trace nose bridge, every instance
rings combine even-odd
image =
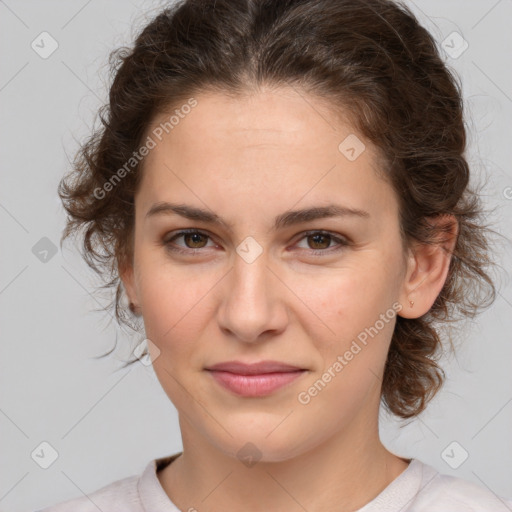
[[[232,297],[242,301],[260,301],[265,298],[265,303],[269,298],[268,296],[270,283],[268,282],[270,272],[267,267],[268,262],[268,258],[263,254],[251,261],[246,260],[237,253],[232,274]]]
[[[233,295],[238,297],[239,300],[261,300],[269,291],[269,277],[270,272],[267,267],[269,258],[268,248],[264,248],[264,242],[260,236],[258,242],[253,236],[247,236],[238,244],[234,258],[234,266],[232,274]]]
[[[219,320],[222,327],[229,330],[236,338],[247,342],[256,341],[261,333],[282,328],[285,317],[282,310],[283,306],[277,297],[276,278],[267,266],[268,262],[267,253],[262,251],[256,258],[247,258],[243,255],[255,249],[249,245],[249,251],[245,253],[239,254],[239,247],[235,256],[234,264],[226,290]],[[240,247],[244,249],[243,242]]]

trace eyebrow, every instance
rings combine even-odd
[[[325,206],[318,206],[297,210],[289,210],[275,217],[274,222],[274,230],[302,223],[310,222],[317,219],[349,216],[367,219],[371,217],[368,211],[335,204],[330,204]],[[233,232],[233,225],[224,220],[216,214],[208,210],[183,204],[178,204],[167,202],[159,202],[152,205],[146,215],[146,219],[152,217],[159,215],[171,215],[176,214],[191,220],[225,227],[228,231]]]

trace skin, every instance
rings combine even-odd
[[[146,157],[142,182],[134,200],[136,210],[133,263],[122,269],[121,276],[129,297],[142,314],[151,349],[154,370],[167,395],[178,410],[184,453],[157,475],[166,493],[181,510],[218,511],[353,511],[369,502],[406,469],[409,461],[386,450],[378,436],[378,418],[382,374],[396,318],[391,319],[307,405],[298,402],[298,394],[313,385],[361,333],[397,302],[404,306],[398,314],[410,319],[428,312],[446,280],[453,243],[431,247],[416,246],[405,255],[400,242],[397,199],[392,188],[374,172],[382,159],[375,148],[358,133],[366,148],[355,161],[349,161],[337,148],[348,135],[356,133],[353,127],[332,115],[324,103],[288,88],[263,89],[238,99],[209,91],[195,96],[198,103]],[[238,397],[218,385],[204,367],[230,359],[246,362],[276,360],[308,369],[301,377],[265,398]],[[274,217],[285,211],[334,203],[367,211],[370,218],[346,217],[325,218],[273,230]],[[160,201],[187,204],[212,211],[233,227],[213,225],[172,214],[145,217],[152,205]],[[235,249],[250,235],[264,251],[250,264]],[[262,457],[249,468],[236,455],[250,441]],[[208,236],[168,240],[182,228],[196,228]],[[351,243],[343,247],[334,239],[303,235],[308,230],[324,230]],[[164,241],[188,252],[182,255],[166,248]],[[151,129],[170,117],[163,113],[154,119]]]

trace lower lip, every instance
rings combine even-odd
[[[243,375],[222,371],[217,371],[209,370],[215,380],[221,385],[227,389],[240,396],[249,397],[259,397],[268,395],[293,381],[306,372],[303,370],[292,372],[271,373],[254,375]]]

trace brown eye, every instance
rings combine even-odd
[[[303,234],[303,238],[299,242],[299,247],[304,250],[309,250],[312,255],[318,256],[330,254],[336,251],[345,249],[351,243],[346,239],[329,232],[319,231],[311,231]],[[302,248],[300,244],[302,241],[306,241],[307,248],[303,244]]]
[[[207,241],[207,236],[201,233],[195,232],[193,233],[187,233],[182,235],[185,242],[186,246],[193,249],[200,248],[204,247]]]
[[[196,230],[183,230],[178,232],[173,236],[167,237],[163,240],[163,244],[168,250],[176,252],[193,254],[197,251],[198,252],[204,248],[208,248],[207,244],[211,236]],[[184,244],[175,242],[179,239],[183,239]]]
[[[308,240],[313,242],[308,244],[311,249],[326,249],[329,247],[332,237],[327,234],[319,233],[321,234],[307,235]]]

